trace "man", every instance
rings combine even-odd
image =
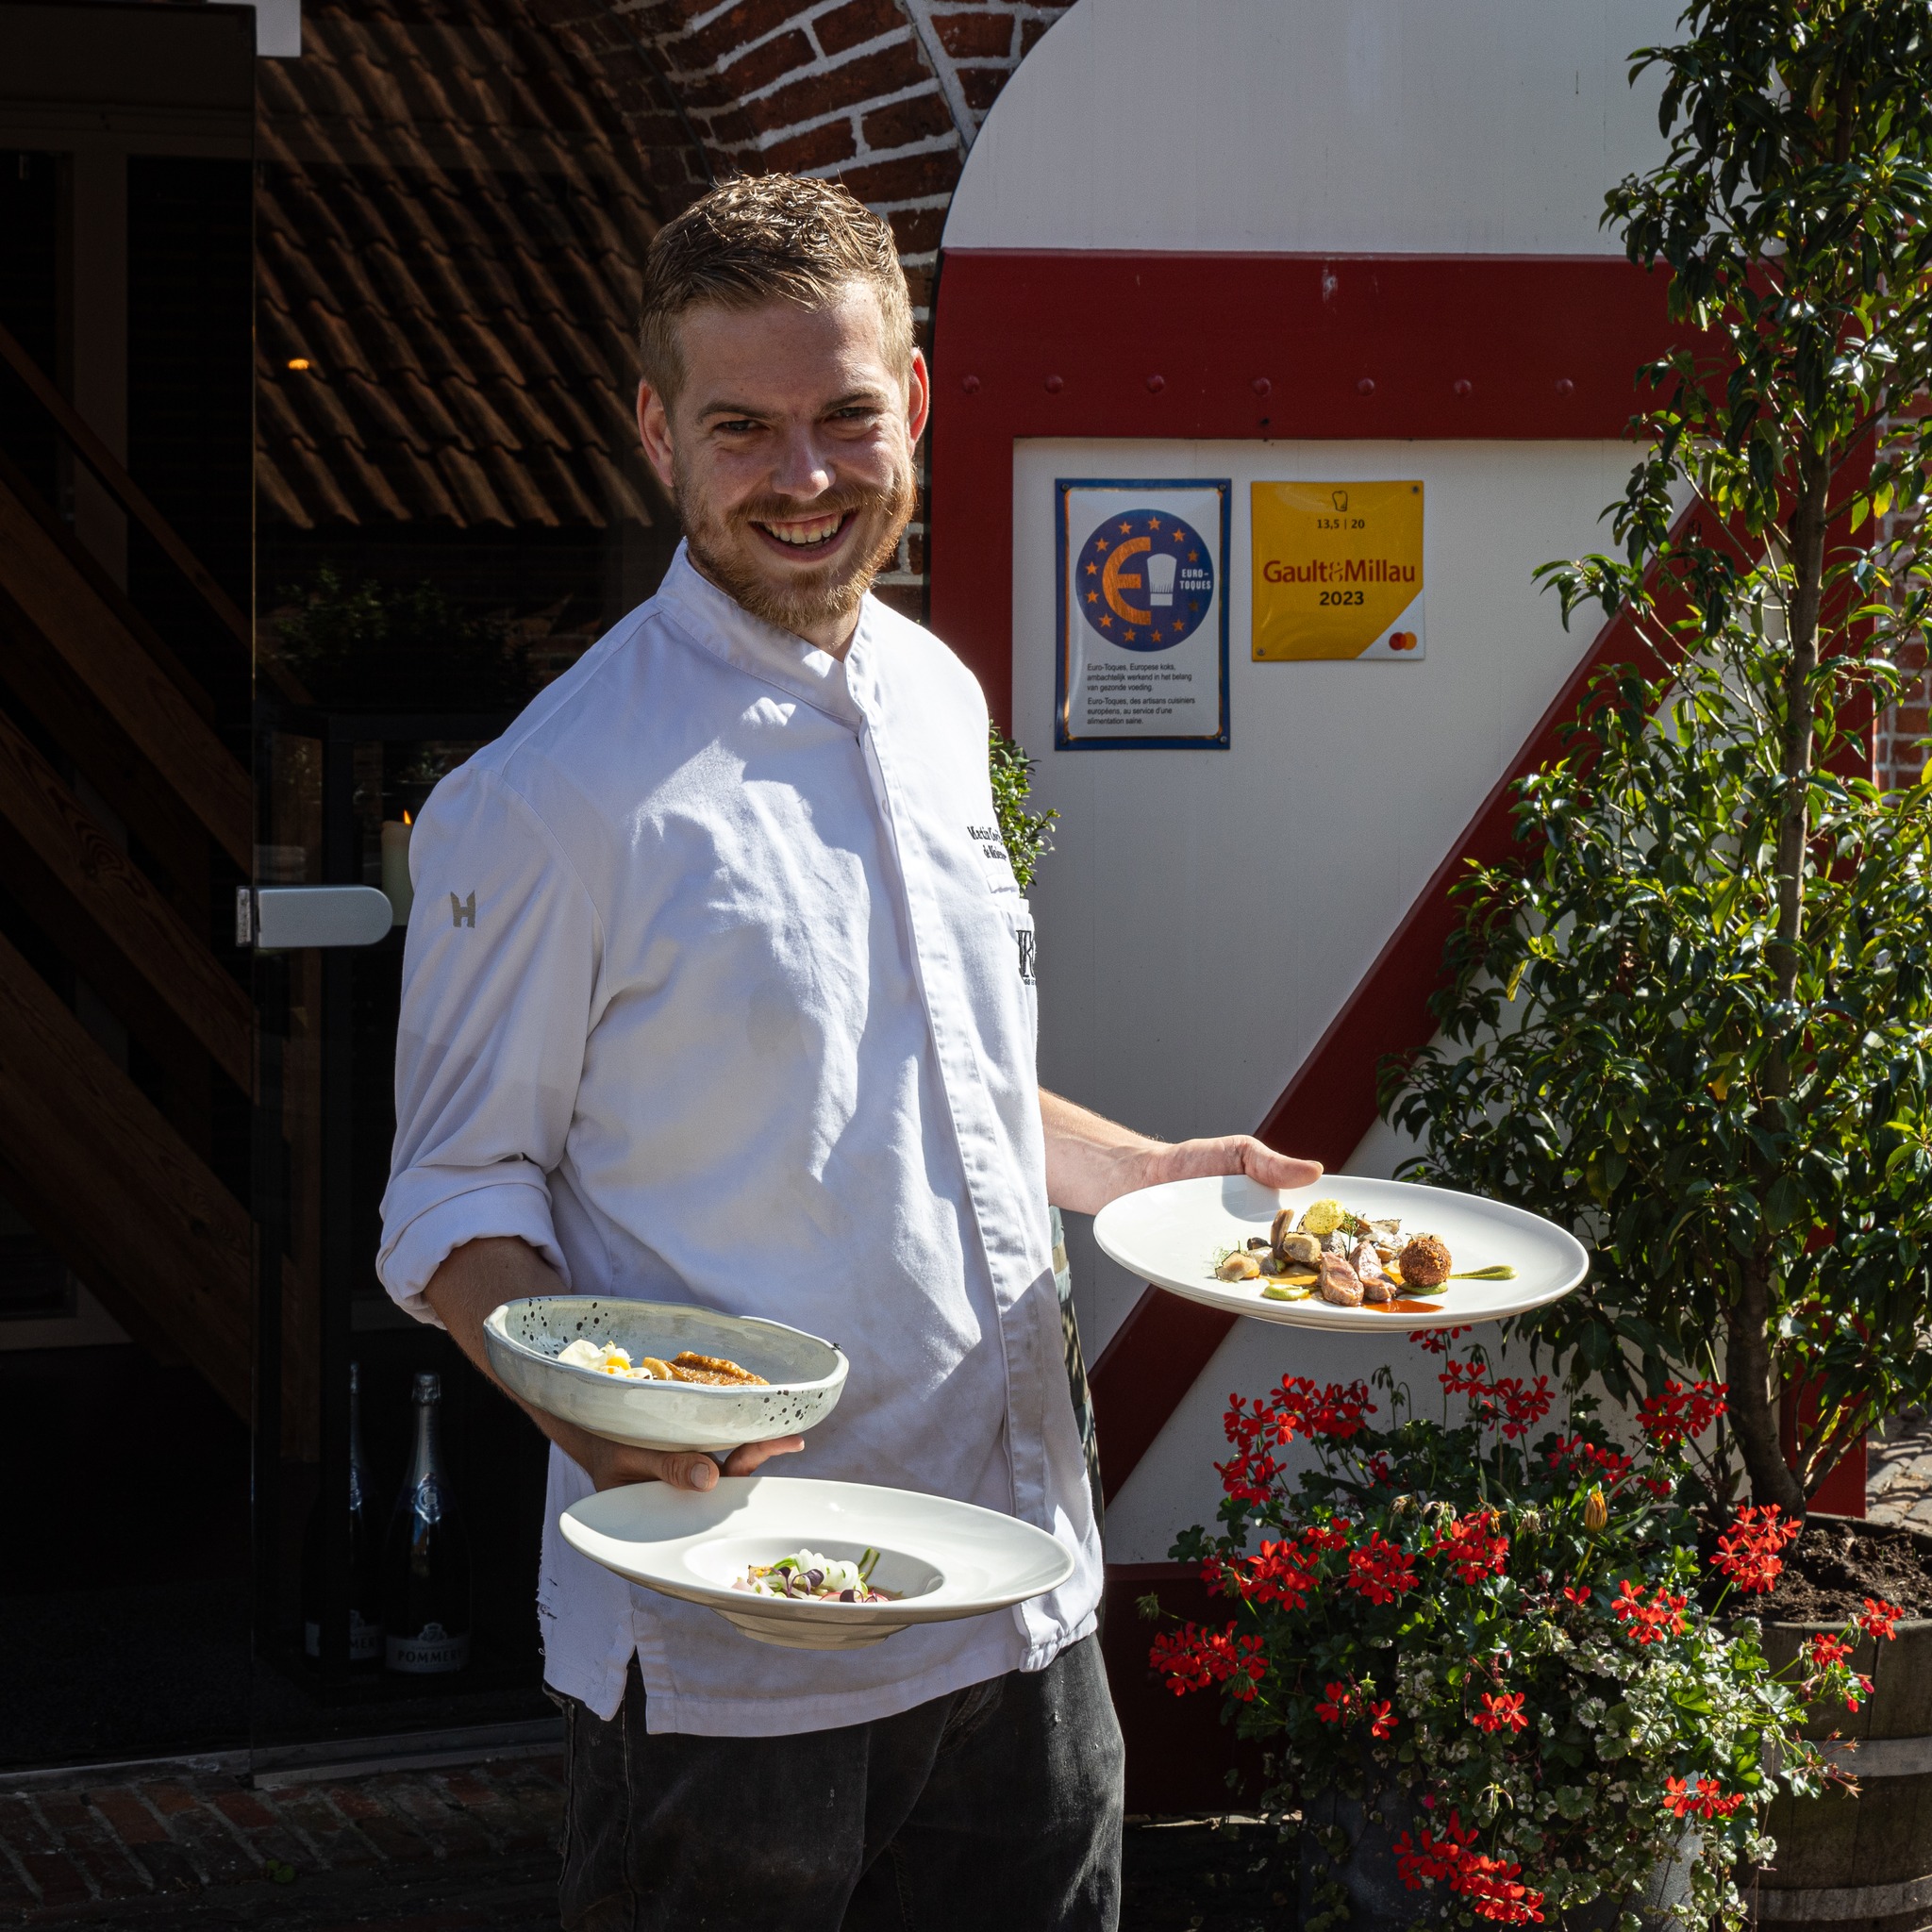
[[[661,589],[434,794],[418,824],[397,1076],[398,1131],[379,1270],[401,1305],[445,1326],[486,1374],[480,1324],[502,1301],[570,1291],[692,1301],[837,1337],[853,1362],[841,1407],[810,1436],[742,1446],[723,1461],[731,1475],[803,1449],[809,1474],[951,1496],[1020,1517],[1055,1534],[1077,1559],[1065,1586],[1014,1610],[908,1630],[875,1647],[828,1655],[757,1645],[707,1610],[634,1590],[563,1545],[556,1518],[592,1488],[656,1479],[702,1491],[719,1477],[710,1457],[625,1449],[536,1414],[553,1445],[540,1600],[548,1682],[566,1708],[570,1784],[562,1918],[573,1928],[1108,1927],[1117,1915],[1122,1750],[1093,1634],[1101,1557],[1063,1371],[1047,1203],[1083,1211],[1159,1179],[1244,1170],[1270,1186],[1303,1184],[1320,1171],[1241,1138],[1163,1146],[1038,1091],[1024,908],[992,825],[983,698],[941,644],[865,594],[908,521],[929,388],[889,228],[836,186],[771,175],[719,188],[658,234],[644,272],[638,423],[648,459],[675,500],[687,539]]]

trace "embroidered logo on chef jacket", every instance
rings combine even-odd
[[[460,900],[453,891],[449,894],[453,927],[468,927],[475,930],[476,924],[475,893],[474,889],[466,899]]]

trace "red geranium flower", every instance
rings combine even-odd
[[[1772,1590],[1784,1566],[1779,1552],[1801,1532],[1800,1523],[1782,1519],[1779,1505],[1741,1507],[1731,1528],[1720,1540],[1711,1564],[1745,1592],[1759,1593]]]
[[[1667,1779],[1664,1806],[1675,1816],[1681,1819],[1693,1813],[1701,1818],[1730,1817],[1747,1801],[1747,1793],[1724,1795],[1717,1780],[1699,1776],[1694,1786],[1688,1786],[1684,1779],[1674,1777]]]
[[[1482,1708],[1471,1714],[1470,1722],[1477,1728],[1487,1733],[1492,1733],[1500,1729],[1519,1731],[1528,1728],[1528,1721],[1524,1712],[1524,1693],[1484,1694],[1481,1699]]]
[[[1896,1624],[1904,1613],[1899,1607],[1880,1599],[1868,1598],[1864,1598],[1864,1612],[1857,1620],[1860,1626],[1874,1639],[1894,1640]]]
[[[1627,1578],[1619,1585],[1618,1594],[1611,1607],[1635,1641],[1643,1646],[1670,1636],[1686,1634],[1690,1626],[1683,1613],[1689,1598],[1668,1592],[1658,1584],[1648,1603]]]
[[[1703,1434],[1725,1409],[1728,1385],[1700,1380],[1687,1389],[1674,1380],[1667,1383],[1662,1393],[1648,1399],[1639,1406],[1639,1422],[1648,1439],[1657,1449],[1670,1449]]]
[[[1452,1524],[1428,1551],[1431,1556],[1445,1555],[1463,1585],[1475,1586],[1488,1576],[1500,1574],[1506,1569],[1510,1546],[1507,1537],[1489,1534],[1495,1519],[1492,1510],[1474,1511]]]
[[[1379,1533],[1372,1530],[1366,1545],[1350,1553],[1348,1584],[1376,1606],[1392,1603],[1416,1585],[1412,1557]]]

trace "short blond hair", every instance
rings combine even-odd
[[[888,358],[908,372],[914,348],[910,296],[891,227],[839,183],[774,174],[737,178],[717,186],[658,232],[649,248],[643,272],[638,341],[641,375],[652,388],[673,400],[684,376],[676,323],[686,311],[704,303],[746,309],[778,298],[809,309],[829,307],[855,286],[870,287],[880,300]]]

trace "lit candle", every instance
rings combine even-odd
[[[392,909],[392,925],[407,925],[414,893],[409,870],[409,850],[411,835],[411,816],[406,811],[400,822],[384,821],[380,829],[381,889],[390,900]]]

